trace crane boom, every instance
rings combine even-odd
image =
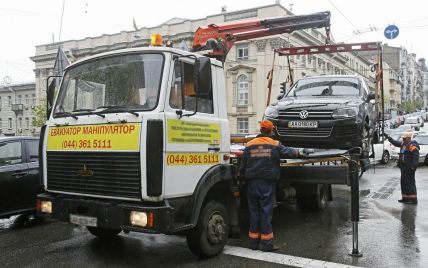
[[[311,28],[320,28],[325,27],[327,34],[327,40],[329,39],[330,19],[331,15],[329,11],[328,11],[305,15],[291,16],[286,17],[245,22],[233,24],[219,25],[212,24],[205,27],[199,27],[195,33],[192,47],[192,51],[211,50],[213,51],[208,55],[215,57],[225,57],[235,42],[245,40],[273,35],[286,33],[290,33],[297,30],[301,30]]]

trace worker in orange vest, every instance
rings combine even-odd
[[[260,123],[260,130],[261,134],[247,144],[241,159],[240,174],[245,177],[247,184],[247,191],[250,219],[249,232],[250,248],[254,250],[258,249],[268,252],[276,251],[280,248],[273,244],[273,231],[271,222],[273,211],[273,197],[276,191],[276,185],[280,176],[280,158],[290,158],[299,157],[299,150],[284,146],[272,138],[273,125],[271,121],[265,120]]]
[[[398,164],[400,168],[401,174],[401,186],[402,198],[398,201],[405,204],[417,204],[417,192],[415,180],[415,172],[418,166],[419,162],[419,151],[420,147],[418,143],[412,139],[412,132],[405,132],[402,136],[402,142],[392,139],[389,135],[384,134],[390,143],[395,146],[401,148],[400,150]]]

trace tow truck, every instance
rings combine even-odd
[[[59,93],[54,100],[53,88],[46,89],[49,107],[47,124],[41,129],[40,156],[41,176],[45,192],[37,197],[37,209],[40,216],[88,227],[88,231],[101,239],[109,239],[123,232],[133,232],[175,234],[185,235],[191,252],[202,257],[211,257],[221,253],[229,237],[239,232],[239,202],[245,202],[243,182],[239,178],[235,164],[231,163],[229,125],[226,109],[226,98],[223,65],[221,61],[236,41],[305,29],[325,27],[328,35],[330,23],[330,12],[225,25],[212,25],[197,29],[192,52],[161,46],[160,36],[152,36],[152,47],[134,48],[103,53],[78,61],[67,67],[61,81]],[[353,185],[353,207],[358,208],[358,181],[355,176],[355,154],[336,155],[341,160],[324,158],[319,163],[336,163],[337,165],[317,164],[301,167],[284,167],[282,176],[286,183],[305,178],[313,187],[303,187],[297,194],[306,197],[322,196],[321,200],[331,199],[330,185],[336,183]],[[201,50],[208,50],[208,57],[200,55]],[[355,214],[353,221],[357,221],[358,209]],[[313,177],[314,171],[322,177]]]

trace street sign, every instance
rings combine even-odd
[[[390,25],[386,27],[384,31],[384,34],[387,39],[395,39],[399,34],[399,28],[395,25]]]

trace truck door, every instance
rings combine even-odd
[[[195,82],[194,77],[194,63],[187,58],[182,60],[178,59],[175,60],[171,70],[172,76],[170,87],[170,91],[167,95],[165,107],[165,134],[166,154],[164,158],[165,175],[164,180],[164,196],[168,197],[177,196],[183,196],[192,194],[198,182],[205,172],[215,165],[220,163],[221,133],[216,100],[213,96],[217,94],[216,87],[211,85],[211,89],[202,95],[198,94],[196,102]],[[195,114],[196,104],[197,106],[197,111]]]
[[[6,142],[0,143],[0,214],[16,210],[22,209],[22,199],[27,197],[22,195],[21,182],[28,174],[28,166],[23,158],[24,146],[21,141],[13,141],[11,142]]]

